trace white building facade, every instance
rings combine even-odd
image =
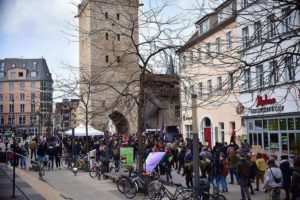
[[[239,34],[241,50],[241,66],[240,91],[239,100],[241,104],[242,118],[249,143],[263,149],[269,154],[284,155],[288,155],[292,156],[300,152],[300,72],[299,41],[300,13],[292,3],[286,4],[269,0],[259,1],[240,0],[238,4],[237,27],[237,33]]]

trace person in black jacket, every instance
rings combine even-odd
[[[290,166],[289,160],[287,155],[283,155],[281,156],[280,169],[281,169],[283,178],[282,187],[285,191],[285,200],[289,200],[290,198],[289,192],[290,193],[289,189],[291,182],[292,170]]]
[[[294,163],[294,167],[293,171],[291,184],[290,187],[292,195],[292,200],[299,200],[300,198],[300,157],[296,157],[298,158],[295,158]]]

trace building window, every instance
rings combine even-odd
[[[211,56],[211,43],[207,43],[207,49],[206,54],[206,58],[210,58]]]
[[[117,40],[120,41],[120,34],[117,34]]]
[[[197,51],[198,51],[198,61],[201,61],[201,55],[202,57],[201,51],[201,47],[199,47]]]
[[[31,105],[31,112],[34,113],[35,111],[35,104],[33,102]]]
[[[262,40],[262,28],[261,23],[262,22],[258,21],[254,23],[254,31],[255,39],[256,43],[260,43]]]
[[[229,73],[229,89],[232,90],[234,89],[234,78],[233,73]]]
[[[202,34],[208,31],[209,27],[208,19],[204,21],[200,24],[200,34]]]
[[[208,95],[212,95],[212,80],[208,80],[207,83],[208,91]]]
[[[244,89],[249,89],[247,90],[251,89],[251,73],[250,68],[246,69],[244,71]]]
[[[185,125],[185,130],[187,134],[188,139],[189,138],[192,138],[192,125]]]
[[[3,113],[3,104],[0,104],[0,113]]]
[[[270,70],[269,79],[269,84],[271,85],[276,84],[279,80],[279,69],[278,64],[276,60],[274,60],[270,62],[269,65],[269,72]]]
[[[218,91],[222,90],[222,77],[217,77],[217,90],[220,90]]]
[[[290,81],[295,80],[295,67],[293,63],[293,57],[291,56],[287,56],[289,57],[286,57],[284,61],[285,61],[285,68],[287,81]]]
[[[249,0],[241,0],[241,8],[245,8],[248,7],[249,2],[247,1]]]
[[[231,31],[230,31],[226,33],[226,39],[227,47],[228,49],[232,48],[232,36]]]
[[[24,93],[20,93],[20,101],[25,101],[25,94]]]
[[[24,117],[26,116],[20,115],[19,118],[19,125],[25,125],[26,118]]]
[[[109,40],[109,35],[106,31],[105,35],[105,39],[108,40]]]
[[[224,143],[225,139],[225,127],[224,122],[220,122],[219,124],[221,136],[221,142]]]
[[[18,72],[18,77],[22,78],[24,74],[22,73],[24,72]]]
[[[4,124],[4,119],[1,115],[0,117],[0,125],[3,126]]]
[[[35,88],[35,81],[32,81],[31,84],[31,89],[34,90]]]
[[[4,67],[5,63],[1,63],[0,67],[0,71],[4,71]]]
[[[120,14],[118,13],[116,14],[117,20],[120,20]]]
[[[256,75],[257,87],[259,88],[263,88],[264,86],[264,76],[263,65],[259,65],[257,66],[256,67]]]
[[[117,56],[117,63],[120,63],[121,59],[120,56]]]
[[[221,51],[221,40],[218,36],[218,38],[216,38],[216,49],[217,53],[220,53]]]
[[[31,102],[33,102],[34,104],[35,100],[35,93],[31,93]]]
[[[105,12],[105,19],[108,19],[108,14],[109,13]]]
[[[37,72],[33,71],[30,73],[30,75],[33,79],[34,78],[37,76]]]
[[[282,19],[283,17],[282,25],[283,33],[285,33],[289,31],[290,29],[291,31],[292,19],[290,7],[285,7],[287,8],[282,9]]]
[[[198,87],[199,91],[198,89],[198,94],[200,98],[203,96],[203,83],[201,82],[198,83]]]
[[[10,113],[14,113],[14,104],[9,104],[9,111]]]
[[[267,20],[267,24],[268,28],[267,27],[268,34],[267,34],[269,39],[270,38],[271,38],[275,36],[276,34],[276,26],[275,15],[273,14],[269,16],[268,16]]]
[[[24,81],[20,81],[19,84],[20,90],[23,91],[24,91],[25,86],[25,82]]]
[[[14,125],[14,116],[13,115],[9,115],[8,120],[8,124],[10,125]]]
[[[242,30],[242,37],[243,47],[244,49],[249,47],[249,30],[248,25],[246,28],[245,26]]]
[[[194,63],[194,57],[193,50],[191,50],[190,53],[190,59],[191,63]]]
[[[14,94],[9,94],[9,100],[10,102],[14,102]]]
[[[25,112],[25,104],[20,104],[20,112],[23,113]]]
[[[0,102],[4,101],[3,100],[3,94],[0,94]]]
[[[109,56],[107,54],[105,57],[105,62],[108,63],[109,61]]]
[[[17,78],[16,77],[16,72],[11,72],[10,74],[10,78],[13,79]]]
[[[4,72],[0,72],[0,78],[4,78]]]

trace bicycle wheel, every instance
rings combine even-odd
[[[185,189],[187,188],[183,189],[176,195],[176,199],[179,200],[189,200],[191,198],[193,191],[192,189]]]
[[[133,199],[136,195],[138,191],[137,192],[137,187],[135,182],[129,181],[127,185],[125,185],[124,195],[129,199]]]
[[[120,177],[117,182],[117,188],[119,192],[123,194],[125,191],[126,185],[130,184],[129,181],[130,183],[130,179],[127,177],[123,177],[125,176],[121,177]]]
[[[210,198],[210,199],[215,200],[226,200],[226,197],[224,195],[220,194],[212,194]]]
[[[97,168],[95,167],[93,167],[89,170],[89,174],[91,178],[95,178],[97,175]]]
[[[150,200],[154,200],[162,198],[160,197],[162,184],[158,181],[153,181],[149,183],[147,189],[148,197]]]

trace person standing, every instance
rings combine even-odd
[[[37,144],[35,139],[32,139],[30,145],[29,144],[30,151],[30,155],[31,161],[33,158],[33,156],[36,161],[37,157]]]
[[[193,186],[192,173],[193,175],[193,164],[192,159],[193,161],[193,156],[191,150],[192,149],[187,149],[184,161],[184,173],[186,182],[186,186],[189,188]]]
[[[220,157],[220,162],[219,160],[220,164],[221,172],[219,179],[219,183],[221,184],[223,194],[224,192],[228,192],[228,187],[227,183],[226,178],[228,174],[229,169],[228,165],[228,161],[227,160],[223,154],[221,154]]]
[[[300,181],[300,157],[296,157],[298,158],[295,158],[294,163],[294,169],[293,169],[291,185],[290,187],[292,196],[292,200],[299,200],[300,198],[300,183],[299,185]]]
[[[282,183],[282,187],[285,191],[285,200],[289,200],[290,198],[290,194],[289,196],[290,191],[289,186],[290,188],[291,182],[292,170],[290,166],[289,160],[287,155],[282,155],[281,158],[280,164],[280,168],[282,173],[283,179]]]
[[[267,166],[266,162],[261,153],[259,153],[257,154],[256,165],[257,170],[256,177],[256,191],[259,191],[259,186],[260,180],[262,184],[264,181],[264,177],[267,167]]]
[[[230,184],[234,184],[234,176],[235,176],[237,183],[239,180],[239,178],[237,174],[237,166],[239,159],[237,155],[235,150],[233,149],[232,149],[228,151],[228,158],[229,166],[230,180],[231,180]]]
[[[280,200],[280,189],[282,185],[282,173],[280,169],[276,166],[275,161],[276,160],[272,159],[268,161],[268,169],[265,175],[264,180],[264,187],[269,194],[270,200]]]
[[[26,169],[27,165],[26,166],[27,157],[28,153],[24,145],[22,145],[20,149],[20,163],[21,169]]]
[[[57,143],[55,147],[55,160],[56,168],[61,168],[61,163],[62,149],[62,145],[61,143]]]
[[[239,161],[238,160],[237,169],[237,174],[239,178],[239,183],[241,192],[242,200],[251,200],[250,194],[249,191],[250,178],[251,170],[251,166],[250,161],[244,156],[246,155],[242,155]]]

